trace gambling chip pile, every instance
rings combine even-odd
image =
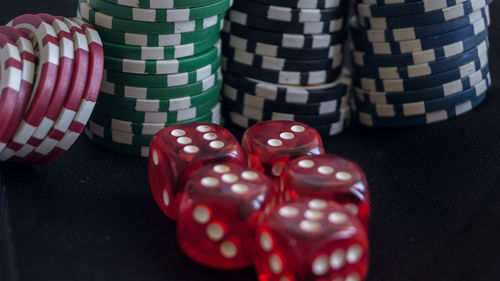
[[[448,119],[470,111],[484,100],[491,82],[488,63],[488,28],[490,21],[488,5],[494,0],[454,0],[450,1],[426,0],[417,1],[411,0],[356,0],[356,18],[350,22],[355,49],[353,55],[355,75],[353,81],[356,104],[359,120],[364,125],[379,127],[396,127],[422,125]]]
[[[257,272],[258,280],[271,281],[339,280],[346,281],[363,281],[367,275],[369,260],[369,243],[367,235],[370,217],[370,197],[366,177],[362,169],[353,161],[325,152],[320,134],[308,125],[293,121],[264,121],[245,130],[241,145],[230,132],[218,125],[207,123],[196,123],[171,126],[159,131],[152,140],[149,152],[149,177],[152,194],[157,204],[167,217],[177,222],[177,236],[180,247],[191,259],[206,266],[228,270],[246,268],[254,265]]]
[[[154,134],[166,126],[191,122],[220,122],[220,107],[219,98],[221,86],[220,30],[225,13],[231,5],[231,0],[182,0],[162,1],[146,0],[142,1],[128,0],[79,0],[79,17],[96,28],[103,40],[105,68],[100,97],[88,126],[91,139],[100,145],[119,152],[146,157],[149,144]]]
[[[92,27],[79,20],[53,16],[46,14],[23,15],[14,19],[5,26],[0,26],[0,161],[9,161],[36,164],[54,161],[70,148],[83,130],[92,112],[99,93],[103,69],[103,49],[99,35]]]
[[[236,130],[242,130],[256,123],[266,120],[291,120],[303,122],[314,127],[324,136],[334,135],[342,131],[345,123],[349,118],[349,105],[350,79],[342,71],[344,43],[347,37],[347,18],[350,4],[348,0],[308,1],[292,0],[236,0],[226,17],[222,37],[224,78],[223,95],[223,109],[226,127]]]

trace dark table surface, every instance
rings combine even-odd
[[[353,159],[365,169],[370,183],[372,195],[371,248],[371,265],[369,281],[432,280],[498,280],[500,273],[500,147],[500,97],[498,92],[500,79],[500,57],[496,50],[500,45],[498,16],[500,5],[494,2],[491,12],[493,21],[490,31],[491,48],[490,63],[494,83],[485,102],[473,112],[449,121],[422,127],[390,130],[375,130],[354,125],[341,135],[326,141],[327,151]],[[257,280],[252,269],[228,272],[212,270],[196,264],[184,256],[177,246],[174,223],[168,220],[155,205],[148,187],[146,160],[123,156],[98,147],[82,136],[73,148],[63,157],[52,165],[30,167],[7,164],[1,164],[0,209],[0,280],[176,280]],[[3,0],[0,12],[0,25],[19,14],[47,12],[58,15],[73,16],[77,0]]]

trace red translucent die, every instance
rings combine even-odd
[[[276,209],[267,216],[257,230],[256,239],[259,248],[255,256],[256,270],[261,281],[301,281],[305,280],[332,281],[340,280],[345,281],[360,281],[366,277],[369,261],[369,246],[366,233],[358,218],[337,203],[321,199],[300,199],[283,205]]]
[[[157,204],[168,217],[174,220],[176,219],[180,197],[179,195],[186,181],[192,173],[206,165],[214,163],[229,162],[246,165],[246,161],[245,156],[238,142],[230,132],[218,125],[207,123],[191,123],[167,127],[156,134],[151,141],[149,155],[149,173],[150,187],[154,198]]]
[[[257,124],[247,129],[242,138],[242,146],[247,154],[248,162],[249,167],[255,168],[265,173],[270,176],[280,176],[284,166],[292,159],[300,156],[307,155],[324,154],[322,139],[316,130],[302,123],[290,121],[266,121]]]
[[[177,231],[179,243],[184,252],[194,260],[207,266],[224,269],[237,269],[247,267],[252,264],[252,257],[256,248],[255,241],[255,230],[259,220],[267,207],[270,199],[272,184],[269,178],[257,170],[230,163],[223,163],[204,167],[195,172],[186,185],[179,208]]]
[[[356,215],[367,230],[369,225],[370,211],[370,203],[369,190],[365,174],[359,165],[352,161],[332,154],[326,154],[322,155],[315,155],[300,157],[289,162],[282,175],[281,186],[282,184],[287,198],[292,199],[307,197],[321,198],[334,201],[343,205],[349,211]]]

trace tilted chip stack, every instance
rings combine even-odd
[[[358,118],[361,124],[377,127],[401,127],[423,125],[449,119],[468,112],[485,100],[487,91],[491,83],[488,61],[488,28],[490,21],[488,5],[494,0],[464,0],[446,1],[426,0],[418,1],[356,0],[356,18],[350,22],[355,49],[353,53],[354,67],[354,74],[353,84]]]
[[[183,123],[198,122],[207,122],[220,123],[220,97],[221,81],[220,32],[225,13],[232,4],[231,0],[176,0],[170,1],[90,0],[79,0],[79,16],[96,28],[102,37],[105,56],[105,69],[101,94],[94,113],[86,129],[87,135],[95,142],[107,148],[127,154],[147,157],[149,144],[154,134],[166,126]]]
[[[226,17],[222,37],[224,79],[223,94],[223,112],[226,126],[236,131],[240,131],[260,121],[271,120],[292,120],[305,123],[315,128],[324,136],[334,135],[342,131],[349,117],[349,95],[351,82],[342,69],[343,61],[343,52],[347,35],[347,20],[350,2],[346,0],[309,1],[288,0],[236,0]]]

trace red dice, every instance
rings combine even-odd
[[[282,175],[281,183],[288,199],[293,199],[307,197],[321,198],[334,201],[341,204],[359,218],[363,225],[368,229],[370,213],[370,202],[369,191],[366,177],[362,169],[354,162],[338,156],[329,154],[299,157],[289,162]]]
[[[267,206],[270,200],[272,184],[269,178],[257,170],[230,163],[224,163],[205,166],[194,173],[186,184],[179,207],[177,232],[180,245],[184,252],[194,260],[202,264],[217,268],[228,269],[236,269],[251,266],[255,243],[254,232],[259,220]]]
[[[244,153],[238,142],[231,133],[222,127],[211,123],[194,123],[173,126],[165,128],[156,134],[151,141],[149,155],[149,177],[151,190],[154,198],[157,204],[168,217],[175,220],[177,216],[178,206],[180,198],[178,195],[182,193],[184,184],[190,177],[192,173],[206,165],[214,163],[236,163],[241,165],[245,165],[246,161]]]
[[[280,176],[284,166],[291,160],[299,156],[307,155],[324,154],[322,139],[316,130],[302,123],[290,121],[266,121],[257,124],[247,129],[242,138],[242,146],[247,154],[249,167],[258,169],[270,176]]]
[[[369,248],[366,232],[357,218],[340,205],[331,201],[319,199],[301,199],[281,206],[268,215],[258,229],[257,234],[258,251],[255,257],[256,270],[261,281],[296,281],[309,280],[334,281],[338,280],[355,281],[361,281],[366,275],[368,266]]]

